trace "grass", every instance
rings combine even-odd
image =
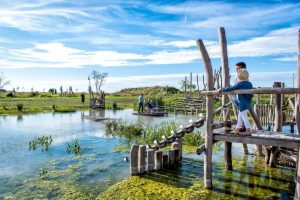
[[[120,120],[114,120],[106,122],[106,135],[108,136],[117,137],[121,138],[122,144],[116,147],[113,151],[116,152],[129,152],[132,144],[153,144],[153,141],[156,140],[161,141],[163,135],[169,136],[172,130],[177,130],[179,126],[175,121],[162,122],[162,123],[154,125],[148,125],[146,126],[140,123],[129,124]],[[195,148],[199,146],[205,142],[204,137],[199,131],[198,131],[184,135],[183,148],[185,152],[195,152]],[[165,147],[168,148],[170,147]]]

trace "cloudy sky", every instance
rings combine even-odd
[[[11,1],[0,0],[0,69],[12,83],[7,89],[19,86],[23,90],[42,90],[62,86],[66,88],[71,85],[75,89],[82,91],[87,90],[88,82],[87,77],[92,70],[96,70],[109,73],[103,89],[110,92],[119,90],[123,88],[156,85],[168,85],[179,87],[178,82],[190,73],[202,75],[204,70],[201,58],[196,45],[196,39],[203,39],[211,57],[213,66],[217,70],[220,66],[220,55],[218,41],[218,27],[225,27],[227,38],[229,59],[231,72],[234,73],[234,64],[239,61],[245,61],[250,72],[250,78],[255,86],[271,86],[273,81],[281,81],[286,82],[288,86],[293,87],[293,74],[296,70],[297,54],[297,37],[300,26],[300,1],[277,1],[273,0],[257,1],[170,1],[92,0],[15,0]]]

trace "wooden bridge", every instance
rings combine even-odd
[[[179,161],[182,151],[182,139],[186,133],[190,133],[195,129],[204,125],[205,131],[205,143],[198,147],[196,151],[199,154],[204,153],[204,184],[206,188],[212,188],[212,154],[213,144],[218,141],[224,141],[224,157],[226,170],[232,170],[232,143],[242,143],[244,148],[244,153],[248,153],[247,144],[252,144],[256,145],[256,154],[259,156],[265,156],[265,160],[267,164],[272,167],[276,166],[276,162],[279,155],[281,146],[294,149],[298,151],[296,159],[296,185],[294,199],[300,199],[300,156],[299,152],[300,148],[300,139],[299,132],[296,134],[293,133],[289,134],[282,132],[283,121],[282,96],[285,94],[294,95],[294,102],[290,104],[294,112],[294,122],[298,130],[300,130],[300,31],[299,29],[298,42],[298,79],[297,88],[281,88],[281,83],[275,83],[273,88],[260,88],[248,90],[237,90],[229,92],[222,92],[222,107],[214,111],[214,96],[219,94],[214,89],[214,78],[210,58],[202,41],[198,39],[197,44],[204,63],[207,82],[207,91],[201,93],[206,96],[206,116],[199,119],[194,122],[191,120],[187,126],[181,126],[178,131],[172,131],[171,136],[164,136],[162,141],[154,141],[154,145],[148,145],[148,149],[143,145],[133,145],[131,152],[131,175],[141,174],[146,171],[159,170],[166,164],[173,164]],[[230,101],[228,96],[234,94],[275,94],[275,104],[273,109],[274,115],[274,127],[272,132],[263,130],[259,115],[258,109],[250,109],[249,112],[256,129],[251,136],[235,135],[232,131],[232,126],[236,124],[236,120],[231,120],[229,109]],[[230,82],[227,51],[227,43],[224,28],[219,28],[219,36],[221,52],[222,68],[222,78],[223,86],[229,86]],[[164,147],[169,143],[173,144],[171,150],[165,155],[158,149]],[[215,123],[214,116],[217,112],[221,112],[222,119]],[[262,149],[265,150],[264,155]]]

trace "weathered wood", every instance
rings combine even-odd
[[[244,143],[243,144],[243,150],[244,154],[249,154],[248,147],[248,145]]]
[[[237,124],[237,120],[230,120],[222,122],[212,124],[212,128],[214,129],[218,129],[224,127],[228,127],[232,125],[236,125]]]
[[[196,152],[199,156],[200,155],[205,151],[205,144],[204,144],[200,145],[200,146],[196,148]]]
[[[175,164],[175,150],[172,150],[172,149],[168,151],[168,160],[169,166],[174,166]]]
[[[295,120],[297,128],[298,133],[300,136],[300,95],[298,94],[296,94],[295,101],[295,113],[294,111],[295,115]]]
[[[155,166],[154,163],[154,158],[155,150],[153,149],[148,149],[147,152],[147,166],[146,170],[149,171],[153,171]]]
[[[253,121],[253,122],[257,128],[259,130],[263,130],[263,128],[258,117],[256,115],[253,109],[251,109],[253,108],[249,109],[249,113]],[[262,150],[262,146],[260,145],[256,145],[256,155],[261,156],[263,156]]]
[[[295,105],[296,105],[295,108],[295,119],[298,132],[299,136],[300,134],[300,98],[299,94],[296,94]],[[300,89],[300,31],[299,29],[298,36],[298,45],[297,43],[298,47],[298,58],[297,75],[297,89]]]
[[[279,147],[272,146],[274,147],[271,148],[271,152],[269,166],[272,167],[276,167],[276,166],[278,162],[278,158],[280,154],[280,150]]]
[[[145,160],[146,154],[146,146],[144,145],[140,145],[139,147],[138,162],[139,174],[141,174],[145,173],[146,169],[146,164]]]
[[[295,182],[296,180],[296,186],[295,191],[294,200],[299,200],[300,198],[300,149],[298,149],[297,164],[296,177]]]
[[[277,132],[281,132],[282,130],[282,119],[283,121],[282,114],[282,95],[280,94],[276,94],[275,97],[275,114],[274,131]],[[276,167],[280,151],[279,152],[279,147],[277,147],[273,146],[271,149],[271,153],[269,165],[271,167]],[[279,88],[283,85],[282,84],[281,82],[274,82],[274,85],[272,86]]]
[[[228,61],[227,46],[227,41],[226,37],[225,30],[222,26],[219,30],[219,42],[221,50],[221,59],[222,69],[221,67],[222,75],[222,83],[223,87],[226,87],[230,85],[230,78]],[[232,170],[232,144],[228,142],[224,142],[224,151],[225,169],[228,170]],[[222,95],[222,105],[225,105],[229,103],[229,99],[228,95]],[[225,110],[223,110],[223,119],[226,123],[230,118],[229,112],[225,112]],[[226,125],[228,125],[227,122]]]
[[[204,156],[204,184],[206,188],[212,188],[212,156],[213,134],[213,130],[211,124],[213,124],[213,105],[214,97],[209,95],[206,99],[206,115],[205,136],[205,144],[206,148]],[[212,91],[214,87],[213,82],[213,75],[212,70],[211,61],[202,40],[198,40],[197,43],[198,46],[205,66],[205,72],[207,80],[207,89]]]
[[[236,90],[228,92],[219,92],[215,90],[203,91],[202,90],[201,94],[206,95],[214,95],[223,94],[221,95],[228,94],[293,94],[300,93],[300,88],[257,88],[255,89],[250,89]]]
[[[269,148],[265,148],[265,163],[268,165],[270,161],[271,149]]]
[[[277,132],[281,132],[282,130],[282,123],[283,119],[282,112],[282,99],[281,94],[276,94],[275,97],[275,120],[274,131]],[[281,87],[281,82],[275,82],[274,85],[274,87]]]
[[[180,159],[182,158],[182,154],[183,148],[182,144],[183,140],[182,138],[176,138],[176,142],[178,143],[178,147],[179,155],[178,155]]]
[[[163,155],[163,167],[164,169],[168,169],[169,167],[169,156],[170,155],[167,154]]]
[[[135,175],[139,174],[138,163],[138,159],[139,145],[132,145],[130,153],[130,173],[131,175]]]
[[[181,158],[179,154],[179,146],[178,142],[173,142],[171,145],[171,149],[174,150],[175,150],[175,161],[178,162]],[[176,152],[177,150],[177,154]]]
[[[270,137],[264,136],[263,132],[262,131],[261,135],[256,134],[252,134],[252,136],[241,136],[233,134],[214,133],[213,139],[217,141],[227,141],[231,142],[240,143],[255,144],[267,146],[276,146],[294,148],[298,149],[300,146],[300,139],[294,140],[296,139],[292,137],[290,138],[280,138]]]
[[[295,97],[292,97],[288,99],[289,103],[289,104],[294,112],[295,110]]]
[[[162,169],[163,159],[163,152],[161,151],[156,151],[155,154],[154,158],[155,162],[155,170],[159,170]]]

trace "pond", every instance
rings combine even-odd
[[[86,116],[94,116],[105,117],[111,119],[120,119],[130,122],[141,122],[148,125],[160,123],[166,121],[174,121],[185,124],[191,118],[196,119],[196,116],[176,115],[171,115],[159,118],[143,116],[138,116],[132,115],[131,109],[117,111],[104,110],[98,111],[81,111],[73,113],[57,114],[59,113],[46,113],[30,115],[16,116],[0,116],[0,199],[5,199],[60,198],[73,199],[77,198],[88,199],[94,199],[105,190],[116,183],[130,176],[129,171],[129,163],[123,160],[130,153],[122,152],[113,152],[113,149],[121,143],[120,139],[105,136],[105,121],[97,122],[83,118]],[[203,179],[203,156],[198,156],[192,153],[184,154],[184,160],[178,176],[191,177],[199,176],[198,178]],[[284,184],[287,187],[277,188],[276,194],[278,199],[288,199],[292,197],[294,191],[293,174],[293,170],[288,168],[283,168],[278,172],[272,175],[272,182],[276,174],[280,177],[274,179],[281,181],[280,184]],[[52,141],[47,151],[42,148],[38,148],[34,150],[29,150],[29,142],[43,136],[51,136]],[[68,154],[66,148],[68,144],[74,144],[75,140],[79,142],[82,153],[77,155],[72,153]],[[243,158],[242,153],[241,145],[233,144],[233,155],[236,156],[236,163],[240,163]],[[219,174],[219,178],[227,183],[229,181],[224,174],[222,164],[216,164],[214,174]],[[214,164],[223,161],[222,145],[221,150],[214,152]],[[255,157],[250,155],[244,163],[244,167],[248,167],[248,172],[255,162]],[[259,177],[264,181],[270,172],[264,172],[256,169],[259,173]],[[253,177],[257,182],[257,175],[246,174],[242,178]],[[189,187],[189,183],[187,185],[177,187]],[[238,183],[231,182],[233,185]]]

